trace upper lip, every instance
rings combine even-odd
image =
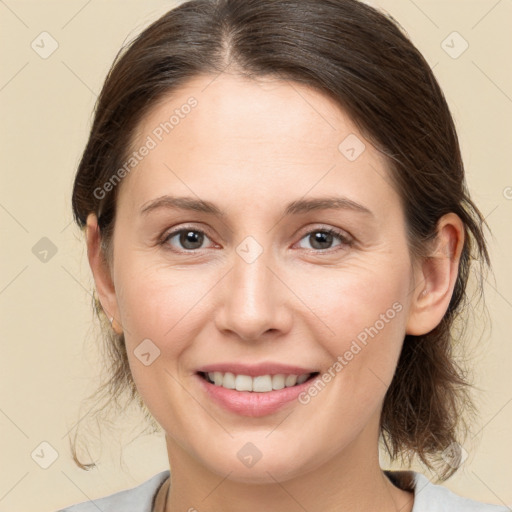
[[[316,373],[317,370],[309,368],[282,364],[275,362],[264,362],[257,364],[227,363],[220,363],[205,365],[197,369],[197,371],[207,373],[211,372],[232,373],[236,375],[245,375],[253,377],[257,376],[270,374],[271,375],[282,374],[287,375],[291,374],[298,375]]]

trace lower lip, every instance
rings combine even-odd
[[[201,385],[211,399],[216,403],[228,410],[243,416],[256,417],[263,416],[274,413],[287,404],[293,401],[315,381],[316,377],[311,378],[302,384],[268,392],[258,392],[240,391],[229,389],[213,384],[209,382],[198,374],[195,374]]]

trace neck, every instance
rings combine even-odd
[[[389,480],[379,466],[378,450],[370,457],[361,455],[361,449],[368,451],[367,444],[357,442],[347,450],[305,474],[291,478],[273,478],[271,483],[259,484],[240,482],[229,478],[229,474],[220,475],[211,471],[166,435],[169,459],[171,463],[171,475],[170,488],[164,512],[196,512],[202,510],[210,512],[262,512],[295,512],[299,510],[321,510],[325,512],[366,512],[370,511],[389,512],[411,512],[414,498],[412,493],[397,488]]]

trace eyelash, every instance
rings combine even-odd
[[[204,235],[208,238],[210,238],[206,231],[190,226],[186,226],[165,234],[158,244],[171,251],[180,254],[193,254],[202,250],[200,249],[177,250],[169,248],[170,247],[169,240],[174,237],[174,236],[184,232],[190,231]],[[316,228],[305,233],[300,240],[301,240],[314,233],[322,233],[334,236],[340,241],[342,246],[349,247],[353,245],[354,241],[343,232],[333,228]],[[342,250],[337,245],[338,249],[332,248],[323,250],[321,249],[304,249],[309,252],[313,252],[318,254],[325,253],[329,254],[338,250]]]

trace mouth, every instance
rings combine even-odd
[[[320,375],[319,371],[305,372],[303,368],[297,368],[278,366],[271,369],[268,365],[264,366],[265,370],[256,368],[240,367],[240,373],[236,373],[233,371],[220,371],[228,368],[212,368],[202,369],[195,374],[200,388],[211,404],[236,415],[250,417],[260,417],[272,414],[287,406],[302,406],[298,398]],[[288,373],[274,373],[278,371]],[[267,370],[271,373],[262,373]],[[289,373],[293,370],[297,373]]]
[[[225,372],[215,371],[213,372],[198,372],[199,376],[208,383],[230,390],[235,390],[240,392],[267,393],[301,385],[313,379],[320,374],[316,372],[297,374],[268,374],[252,376],[241,374],[235,374],[231,372]]]

